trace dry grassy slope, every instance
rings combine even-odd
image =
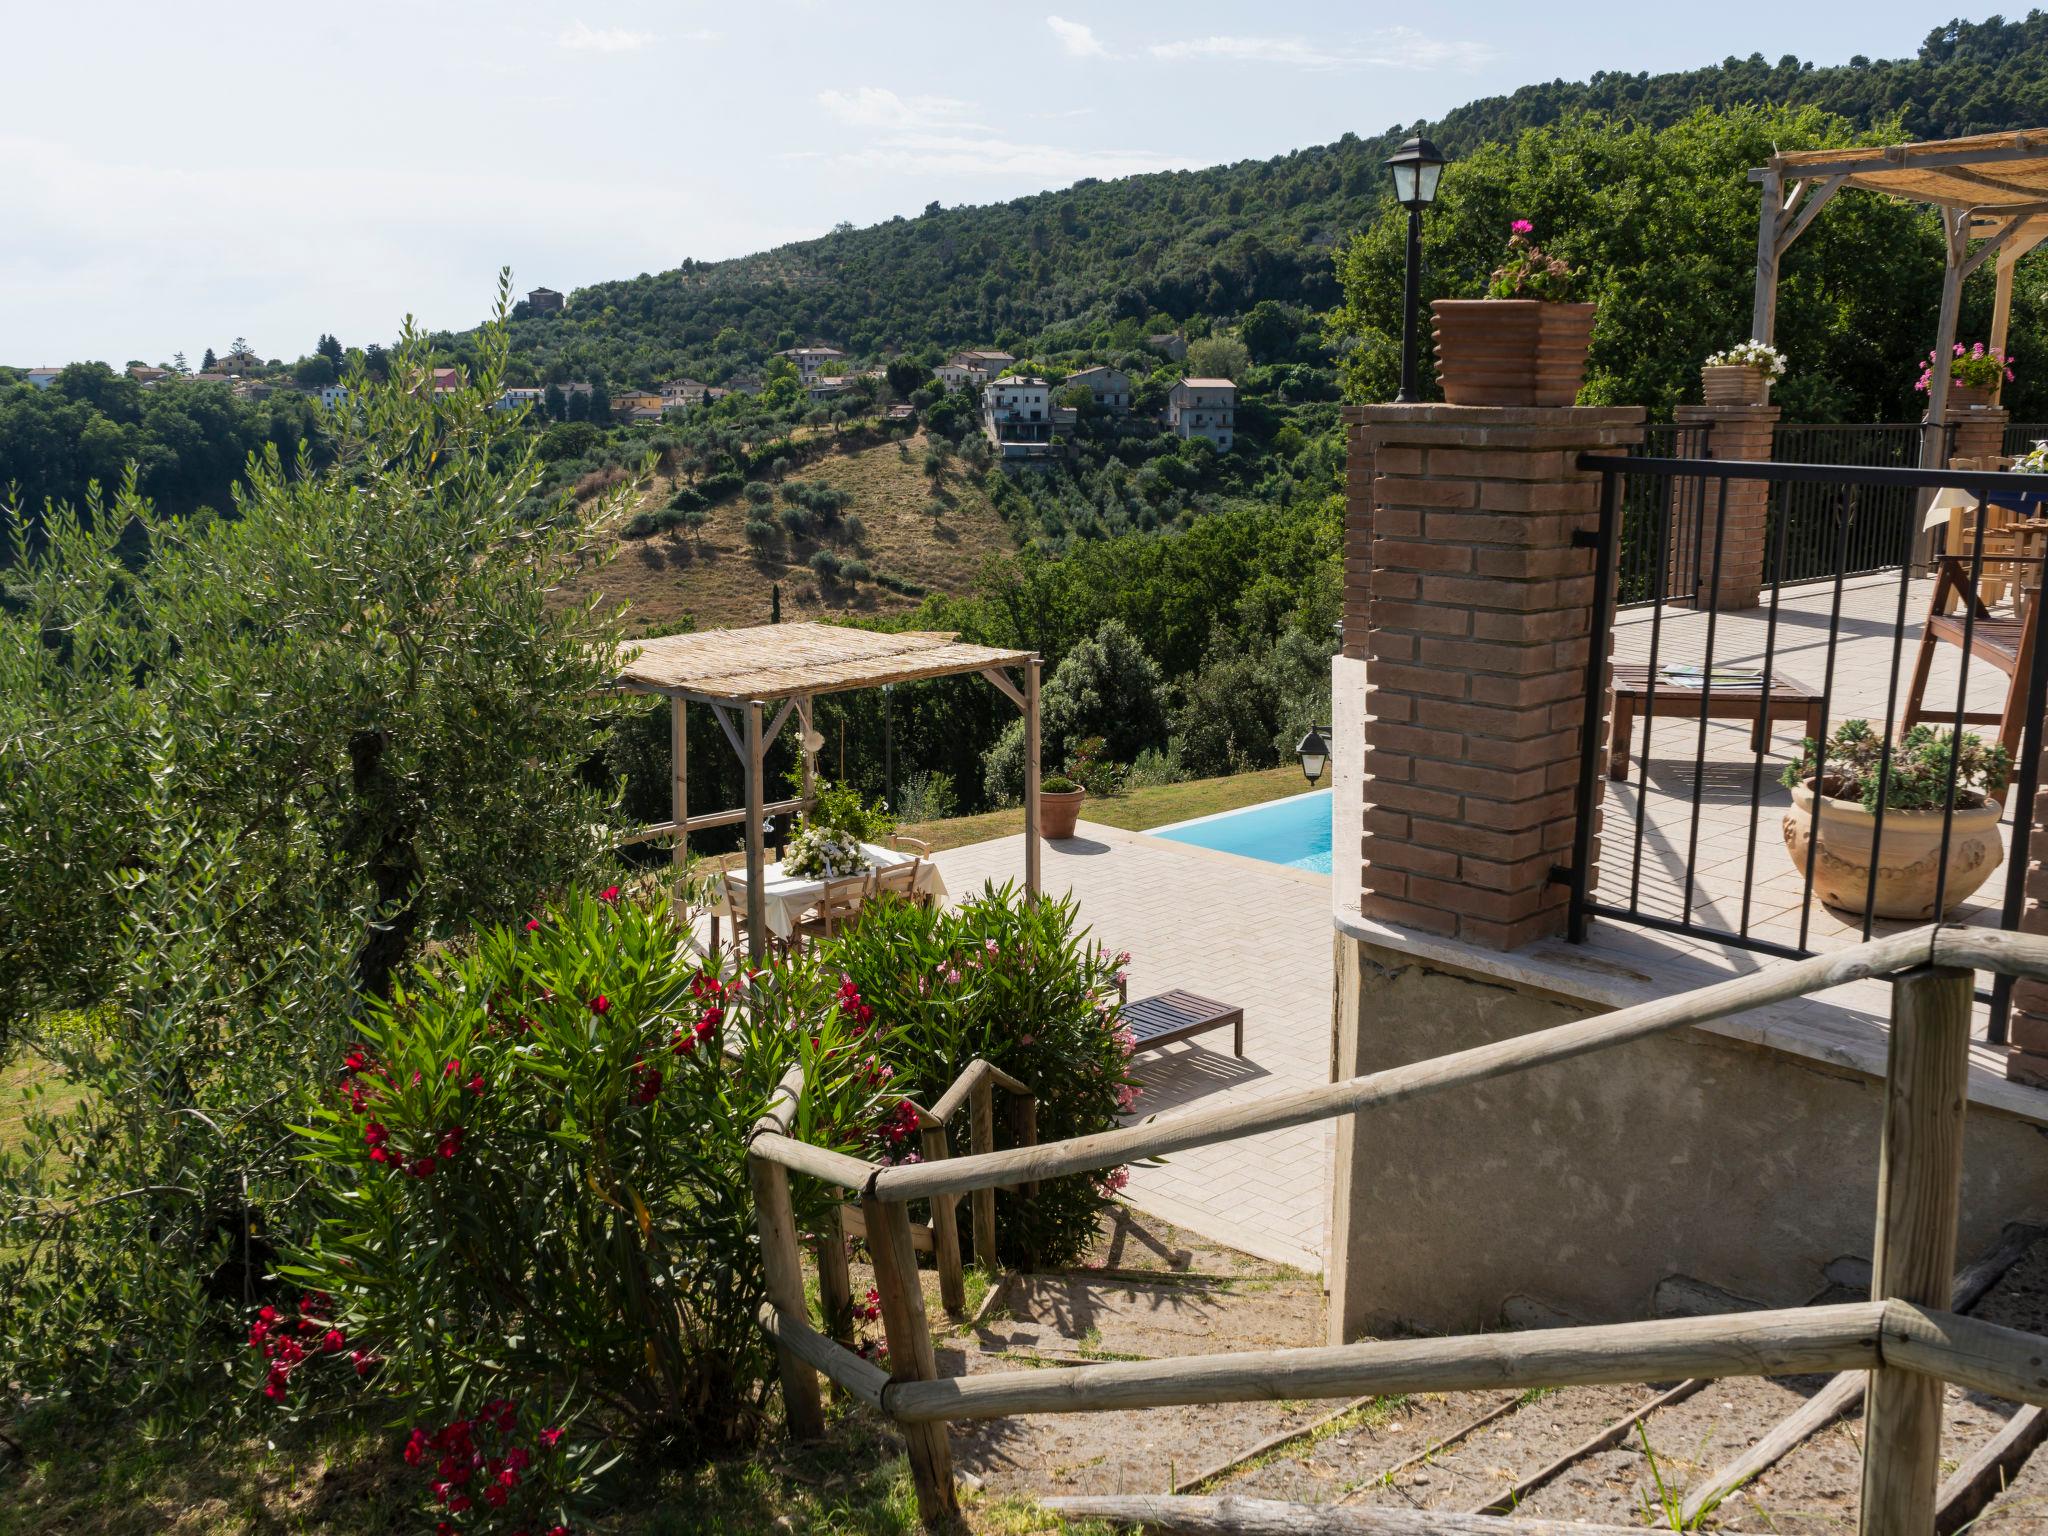
[[[887,614],[914,606],[917,601],[873,583],[822,582],[805,564],[819,542],[785,535],[768,551],[756,553],[744,539],[747,504],[739,498],[713,509],[711,519],[695,536],[679,530],[645,539],[619,539],[617,558],[588,572],[572,589],[578,597],[594,590],[629,604],[628,631],[637,634],[672,632],[692,620],[698,630],[768,622],[771,586],[780,582],[784,616]],[[988,555],[1013,549],[1016,543],[976,478],[953,463],[939,489],[947,510],[936,520],[927,513],[932,491],[921,466],[926,442],[921,434],[909,441],[907,458],[892,444],[830,454],[789,477],[794,481],[821,481],[851,493],[846,513],[860,517],[865,531],[857,550],[842,540],[825,543],[843,556],[859,555],[871,568],[943,593],[965,592]],[[669,499],[666,482],[659,481],[628,513],[659,509]]]

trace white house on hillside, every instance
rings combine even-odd
[[[978,383],[995,379],[1017,361],[1013,355],[997,350],[967,350],[954,354],[950,361],[951,366],[966,369]]]
[[[1073,372],[1062,381],[1064,386],[1083,385],[1089,389],[1095,405],[1106,410],[1121,412],[1128,411],[1131,405],[1131,381],[1127,374],[1104,364]]]
[[[54,384],[62,370],[60,366],[45,366],[26,369],[24,374],[25,382],[38,389],[47,389]]]
[[[1043,378],[1028,376],[1005,376],[988,383],[983,390],[983,430],[1003,458],[1025,458],[1051,454],[1053,425],[1050,403],[1051,384]]]
[[[1220,450],[1227,453],[1233,445],[1236,384],[1228,379],[1183,377],[1174,386],[1168,397],[1168,425],[1181,438],[1205,438]]]
[[[807,387],[816,381],[826,364],[838,361],[845,357],[845,352],[828,346],[790,348],[774,355],[788,358],[797,368],[800,382]]]
[[[935,378],[950,391],[982,382],[982,377],[976,369],[960,363],[950,362],[937,366],[932,370]]]

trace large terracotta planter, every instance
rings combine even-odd
[[[1947,396],[1946,408],[1952,410],[1962,410],[1989,406],[1992,401],[1992,392],[1989,386],[1968,386],[1951,380]]]
[[[1568,406],[1574,403],[1583,382],[1596,306],[1591,303],[1549,303],[1532,300],[1436,300],[1432,305],[1438,377],[1447,404],[1492,406]]]
[[[1762,405],[1768,403],[1771,382],[1764,369],[1741,365],[1703,365],[1701,371],[1704,403],[1709,406],[1726,405]]]
[[[1063,792],[1041,791],[1039,797],[1039,828],[1041,836],[1048,840],[1065,839],[1074,836],[1081,805],[1085,797],[1085,790],[1077,790]]]
[[[1944,816],[1941,811],[1885,811],[1872,913],[1879,917],[1911,920],[1933,920]],[[1814,888],[1825,904],[1849,915],[1863,916],[1868,895],[1875,816],[1855,801],[1821,797],[1817,854],[1814,863]],[[1942,915],[1975,893],[2001,864],[2004,854],[1998,802],[1954,810]],[[1783,817],[1783,837],[1795,870],[1804,876],[1816,801],[1808,780],[1792,790],[1793,806]]]

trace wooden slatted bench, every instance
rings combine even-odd
[[[1124,1004],[1121,1021],[1130,1029],[1136,1041],[1136,1052],[1144,1052],[1230,1025],[1234,1032],[1234,1055],[1243,1058],[1244,1011],[1241,1007],[1178,989]]]

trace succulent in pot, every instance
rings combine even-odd
[[[1486,298],[1474,300],[1438,300],[1431,303],[1439,382],[1449,404],[1499,406],[1564,406],[1573,404],[1583,383],[1596,306],[1577,300],[1584,272],[1536,245],[1531,221],[1519,218],[1512,223],[1504,261],[1491,275]]]
[[[1811,862],[1814,890],[1828,906],[1849,914],[1914,920],[1934,918],[1938,891],[1943,916],[1976,892],[2003,861],[2000,797],[2010,779],[2011,760],[2003,745],[1922,725],[1911,727],[1889,748],[1866,720],[1851,719],[1836,730],[1824,750],[1810,737],[1781,777],[1793,799],[1781,828],[1788,853],[1802,878]]]

